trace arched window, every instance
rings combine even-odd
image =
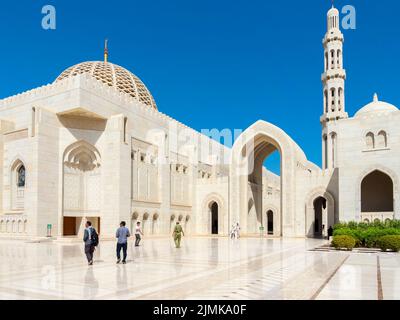
[[[386,148],[387,146],[387,135],[385,131],[381,131],[378,133],[377,140],[377,148]]]
[[[26,175],[26,168],[24,163],[20,160],[16,160],[11,167],[10,177],[11,191],[11,208],[14,210],[20,210],[24,209],[25,201],[25,197]]]
[[[336,167],[337,145],[337,135],[334,131],[332,134],[331,132],[331,139],[332,157],[332,167],[334,168]]]
[[[367,149],[374,149],[375,147],[375,141],[374,134],[370,132],[369,133],[368,132],[366,136],[365,140],[366,138],[366,143]]]
[[[341,50],[338,50],[337,53],[337,64],[338,68],[341,68]]]
[[[334,69],[335,53],[334,50],[331,50],[331,69]]]
[[[329,106],[328,105],[328,92],[326,89],[324,92],[324,103],[325,113],[328,113]]]
[[[325,56],[325,71],[327,71],[329,67],[328,64],[328,54],[326,51]]]
[[[324,160],[323,158],[324,162],[324,169],[327,169],[328,167],[328,144],[327,135],[324,135],[323,138],[323,148]]]
[[[340,88],[338,90],[338,108],[340,112],[342,109],[342,102],[343,90],[344,89]]]
[[[331,111],[334,112],[335,110],[335,90],[333,87],[331,90]]]
[[[18,168],[17,173],[17,186],[21,188],[25,187],[25,180],[26,174],[25,167],[26,166],[22,165]]]

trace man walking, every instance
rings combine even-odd
[[[183,228],[182,227],[179,222],[178,220],[174,229],[173,236],[176,248],[180,248],[180,244],[182,236],[182,235],[184,236]]]
[[[135,232],[135,247],[138,247],[141,240],[141,236],[143,236],[143,234],[140,224],[142,224],[138,221],[136,225]]]
[[[119,228],[118,228],[116,232],[117,244],[116,252],[117,256],[117,263],[118,265],[121,261],[121,257],[120,252],[121,254],[121,248],[123,252],[123,258],[122,263],[124,264],[126,263],[127,253],[127,247],[128,237],[130,237],[130,233],[128,228],[126,226],[126,222],[122,221]]]
[[[97,231],[92,227],[92,223],[88,220],[85,225],[84,235],[83,239],[85,246],[85,252],[89,266],[93,264],[93,254],[95,250],[95,248],[98,244],[99,241]]]

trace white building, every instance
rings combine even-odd
[[[345,85],[346,75],[343,62],[343,35],[339,28],[339,11],[333,8],[328,13],[328,30],[323,40],[325,67],[323,75],[322,156],[323,168],[308,161],[303,151],[285,132],[270,123],[259,121],[243,132],[231,150],[158,111],[155,101],[141,80],[125,69],[107,61],[107,53],[103,62],[84,62],[65,70],[53,83],[0,101],[0,236],[46,237],[49,227],[53,236],[81,236],[86,219],[91,220],[102,236],[112,237],[120,221],[125,220],[132,226],[140,219],[146,234],[168,235],[176,221],[180,221],[188,234],[214,234],[227,235],[232,224],[239,221],[243,234],[257,234],[263,225],[271,235],[289,237],[318,237],[326,234],[328,227],[339,221],[368,221],[400,218],[399,184],[400,166],[400,112],[395,106],[382,102],[375,96],[373,102],[360,109],[353,118],[345,112]],[[277,149],[281,157],[281,178],[263,168],[264,160]]]

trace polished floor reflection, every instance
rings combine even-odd
[[[313,252],[308,250],[322,244],[322,240],[244,238],[236,241],[225,238],[196,237],[183,239],[182,249],[175,249],[171,238],[144,239],[142,247],[136,248],[129,244],[127,265],[115,265],[115,245],[113,241],[103,241],[95,254],[95,264],[90,267],[86,264],[83,252],[83,246],[80,242],[34,243],[4,240],[0,240],[0,299],[218,299],[383,299],[400,299],[400,254],[352,254],[340,252]]]

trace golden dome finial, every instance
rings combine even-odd
[[[108,39],[105,39],[104,54],[104,63],[107,63],[108,61]]]

